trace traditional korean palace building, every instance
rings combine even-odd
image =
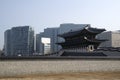
[[[100,40],[96,39],[96,35],[102,33],[102,32],[107,30],[103,29],[93,28],[89,26],[87,26],[83,28],[75,31],[70,31],[70,32],[58,35],[60,37],[64,38],[64,40],[66,41],[62,42],[57,43],[57,44],[62,46],[62,50],[69,52],[91,52],[98,48],[98,46],[103,42],[107,40]]]

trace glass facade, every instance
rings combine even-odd
[[[23,26],[19,27],[14,27],[10,30],[10,34],[9,35],[5,35],[6,38],[5,39],[6,43],[5,41],[5,44],[8,43],[12,46],[10,46],[10,51],[9,49],[10,53],[7,52],[8,48],[6,47],[9,45],[5,45],[5,48],[6,54],[10,54],[12,56],[16,56],[20,55],[23,56],[27,56],[32,55],[32,54],[34,51],[34,32],[31,27],[27,26]],[[8,41],[8,37],[9,38],[11,42],[6,42]]]

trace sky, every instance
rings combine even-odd
[[[52,27],[59,27],[60,24],[65,23],[85,24],[91,24],[92,27],[103,28],[107,29],[109,31],[120,30],[120,0],[0,0],[0,49],[2,49],[4,44],[4,31],[13,27],[20,26],[28,25],[33,27],[36,33],[42,32],[45,29],[43,28]]]

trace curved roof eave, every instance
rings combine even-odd
[[[60,37],[66,38],[67,37],[71,37],[76,35],[80,33],[84,30],[89,31],[87,32],[98,34],[104,31],[107,31],[104,29],[100,29],[88,27],[86,27],[84,28],[79,30],[66,33],[58,35]]]
[[[87,30],[89,32],[98,34],[103,32],[107,30],[103,29],[100,29],[88,27],[86,27],[85,30]]]

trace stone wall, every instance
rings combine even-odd
[[[56,73],[71,72],[92,72],[99,71],[97,72],[108,71],[120,71],[120,60],[83,60],[79,59],[73,60],[51,60],[47,59],[49,60],[22,60],[14,61],[16,60],[6,61],[0,61],[0,77],[7,76],[16,76],[34,74],[52,73]]]

